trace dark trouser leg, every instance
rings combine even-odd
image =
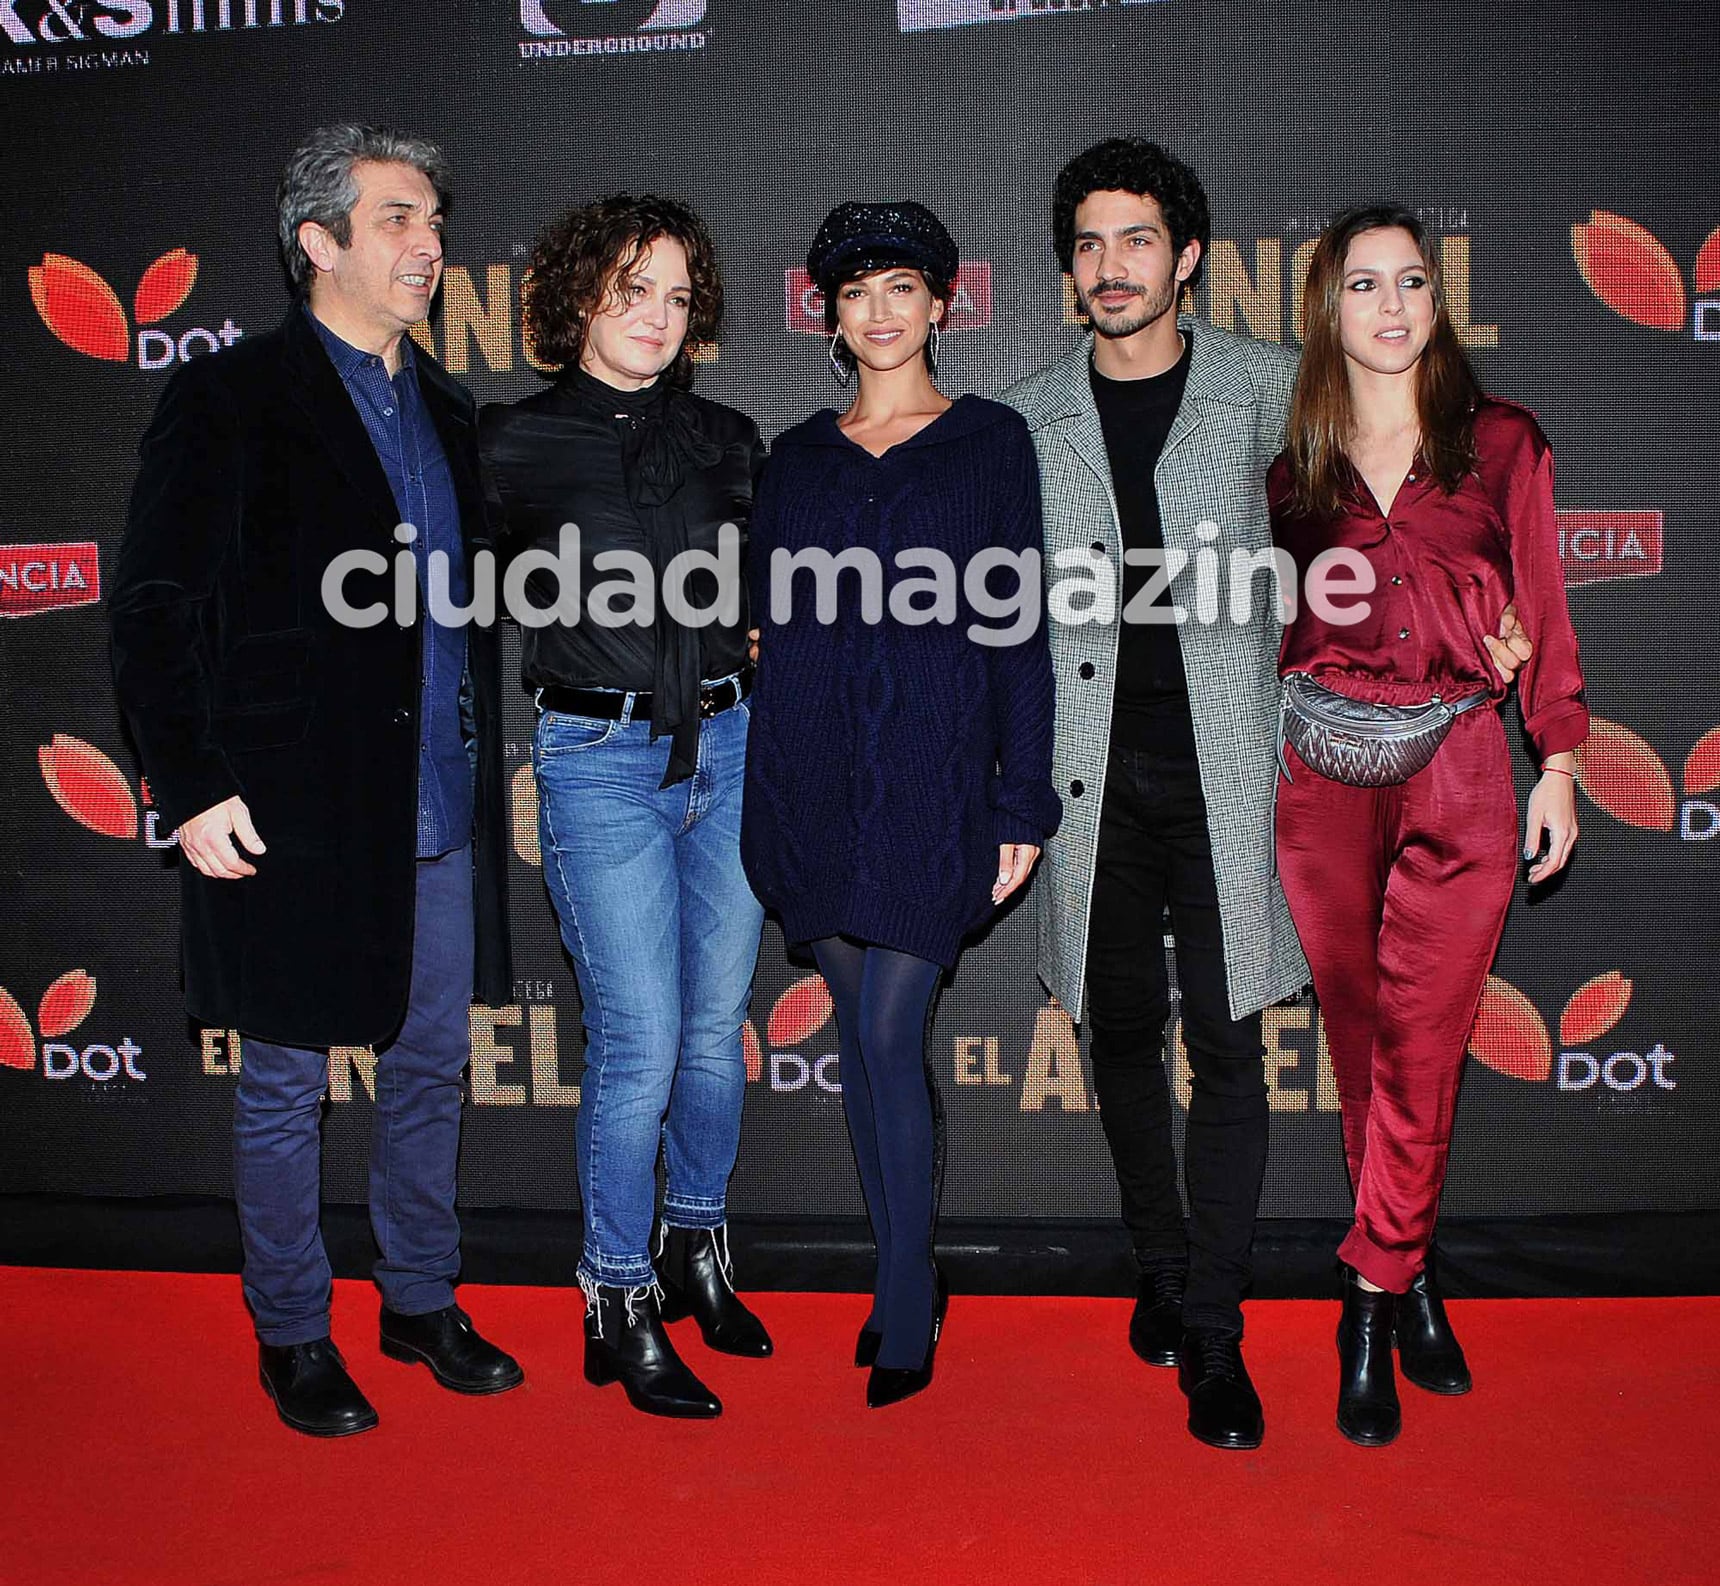
[[[1269,1112],[1264,1076],[1261,1015],[1231,1018],[1215,876],[1204,808],[1195,774],[1191,802],[1199,806],[1198,819],[1167,826],[1165,840],[1171,854],[1169,892],[1182,1010],[1182,1030],[1190,1067],[1192,1091],[1184,1147],[1184,1169],[1189,1208],[1189,1275],[1183,1310],[1185,1326],[1241,1331],[1241,1301],[1250,1281],[1253,1235],[1268,1150]]]
[[[1187,1250],[1171,1129],[1171,1103],[1163,1056],[1164,1031],[1169,1009],[1162,926],[1169,855],[1150,824],[1152,811],[1141,785],[1144,757],[1135,751],[1113,747],[1107,774],[1089,926],[1086,1017],[1091,1029],[1090,1053],[1101,1122],[1117,1174],[1122,1214],[1138,1259],[1146,1266],[1183,1262]]]
[[[864,1326],[880,1332],[882,1277],[890,1246],[890,1230],[882,1183],[872,1096],[859,1045],[861,989],[867,949],[856,943],[833,937],[813,943],[814,954],[833,1001],[839,1036],[841,1088],[845,1118],[878,1256],[873,1309]]]
[[[327,1052],[283,1046],[245,1036],[234,1113],[234,1188],[244,1247],[243,1288],[261,1343],[280,1346],[310,1342],[328,1336],[331,1273],[320,1233],[320,1109],[327,1085]]]
[[[407,1012],[398,1036],[377,1051],[375,1116],[370,1169],[370,1214],[381,1257],[373,1270],[388,1309],[404,1316],[427,1314],[453,1304],[453,1281],[459,1270],[459,1226],[454,1202],[461,1101],[460,1077],[469,1060],[473,952],[472,852],[465,848],[418,864],[412,974]]]

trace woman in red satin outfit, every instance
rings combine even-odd
[[[1513,599],[1534,650],[1518,677],[1520,705],[1542,772],[1529,802],[1522,848],[1535,884],[1564,867],[1576,837],[1573,754],[1589,727],[1557,545],[1550,446],[1527,410],[1483,395],[1447,316],[1438,261],[1413,213],[1383,206],[1347,212],[1329,226],[1312,259],[1306,290],[1306,343],[1281,454],[1268,480],[1276,542],[1293,558],[1305,590],[1310,563],[1325,550],[1356,552],[1373,572],[1373,593],[1335,603],[1305,602],[1284,635],[1280,666],[1355,700],[1400,706],[1487,693],[1488,703],[1457,716],[1430,763],[1398,785],[1361,787],[1319,776],[1289,746],[1278,790],[1277,851],[1283,886],[1313,974],[1337,1079],[1347,1160],[1356,1195],[1355,1223],[1340,1249],[1346,1291],[1340,1330],[1339,1430],[1363,1446],[1390,1443],[1402,1420],[1392,1363],[1394,1331],[1405,1376],[1433,1392],[1465,1393],[1471,1376],[1426,1269],[1467,1040],[1512,894],[1518,865],[1516,800],[1499,703],[1504,693],[1483,642]]]

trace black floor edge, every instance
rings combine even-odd
[[[1439,1235],[1442,1284],[1455,1297],[1631,1296],[1720,1293],[1720,1211],[1444,1220]],[[0,1194],[0,1264],[128,1270],[237,1272],[241,1250],[231,1201],[203,1197],[91,1198]],[[1120,1295],[1133,1292],[1133,1267],[1119,1226],[1086,1222],[976,1222],[945,1219],[939,1226],[938,1254],[954,1290],[967,1293]],[[861,1222],[738,1217],[731,1224],[731,1243],[741,1287],[758,1290],[861,1291],[871,1286],[870,1238]],[[579,1219],[565,1212],[467,1207],[462,1213],[465,1282],[571,1286],[579,1249]],[[1338,1221],[1273,1219],[1258,1224],[1254,1298],[1307,1298],[1336,1294],[1335,1250],[1347,1225]],[[339,1276],[364,1277],[376,1257],[363,1207],[329,1205],[322,1223],[332,1265]]]

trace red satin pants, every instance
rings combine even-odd
[[[1495,709],[1483,707],[1458,717],[1431,763],[1403,785],[1359,788],[1322,778],[1286,747],[1293,783],[1279,777],[1276,828],[1278,863],[1284,891],[1314,979],[1336,1078],[1348,1166],[1356,1197],[1355,1223],[1339,1249],[1341,1259],[1382,1289],[1402,1293],[1423,1267],[1444,1181],[1458,1082],[1472,1024],[1513,891],[1519,861],[1516,801],[1504,731]]]

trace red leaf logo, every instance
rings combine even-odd
[[[1690,752],[1683,769],[1684,790],[1688,796],[1699,796],[1720,787],[1720,727],[1716,727],[1703,736]]]
[[[50,331],[68,347],[90,356],[113,361],[127,361],[130,354],[130,335],[123,307],[114,292],[96,272],[80,262],[63,255],[46,252],[42,264],[28,270],[30,292],[37,311]]]
[[[159,257],[146,270],[134,294],[134,313],[138,325],[150,325],[175,312],[183,303],[194,286],[198,270],[198,258],[182,246]]]
[[[763,1075],[763,1052],[757,1031],[752,1021],[744,1022],[742,1034],[746,1073],[748,1081],[756,1081]]]
[[[19,1004],[4,987],[0,987],[0,1066],[27,1069],[34,1068],[36,1057],[35,1039],[27,1018]]]
[[[1623,216],[1595,209],[1587,223],[1572,225],[1572,253],[1588,288],[1614,312],[1636,324],[1671,331],[1683,329],[1686,315],[1686,297],[1682,275],[1674,258],[1652,232]]]
[[[43,995],[38,1010],[38,1026],[44,1038],[55,1039],[72,1031],[88,1016],[96,1000],[97,982],[86,972],[80,969],[68,972],[54,981]]]
[[[1582,1047],[1614,1027],[1622,1017],[1631,999],[1634,987],[1632,982],[1616,970],[1590,980],[1577,990],[1567,1002],[1560,1019],[1560,1044],[1567,1049]]]
[[[136,800],[124,775],[106,755],[85,741],[63,734],[55,734],[50,745],[38,749],[39,766],[50,794],[66,813],[93,831],[120,839],[135,839],[139,828]]]
[[[1646,741],[1620,724],[1593,717],[1587,741],[1577,751],[1577,781],[1589,798],[1600,808],[1622,822],[1639,828],[1671,832],[1675,822],[1677,801],[1670,777],[1655,751]]]
[[[1469,1041],[1469,1053],[1502,1074],[1526,1080],[1543,1081],[1550,1076],[1552,1064],[1552,1046],[1548,1030],[1539,1012],[1520,990],[1498,977],[1488,976]]]
[[[1695,284],[1698,292],[1707,293],[1720,290],[1720,227],[1716,227],[1704,242],[1697,256],[1695,267]]]
[[[829,1020],[833,1011],[833,1001],[821,975],[811,975],[795,983],[779,998],[770,1015],[767,1027],[767,1042],[771,1049],[792,1048],[819,1031]]]

